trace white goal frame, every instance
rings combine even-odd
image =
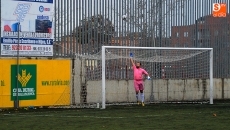
[[[206,50],[210,51],[210,57],[209,55],[210,65],[209,71],[210,85],[210,104],[213,104],[213,48],[185,48],[169,47],[144,47],[128,46],[102,46],[102,55],[101,53],[102,59],[102,105],[101,109],[105,109],[106,107],[106,101],[105,78],[105,49],[139,49],[144,50],[142,49],[150,50],[154,50],[152,49],[159,50]]]

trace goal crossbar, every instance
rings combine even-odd
[[[205,50],[209,51],[210,54],[209,59],[209,67],[210,89],[210,104],[213,104],[213,48],[187,48],[169,47],[146,47],[128,46],[102,46],[102,51],[101,55],[102,61],[102,105],[101,109],[105,109],[106,107],[106,94],[105,79],[106,75],[105,70],[105,63],[106,57],[105,59],[106,54],[106,52],[105,54],[106,49],[133,49],[150,50]]]

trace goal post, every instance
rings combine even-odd
[[[179,60],[187,59],[200,54],[204,51],[208,51],[209,55],[209,66],[209,88],[210,92],[209,97],[209,103],[212,104],[213,104],[213,48],[185,48],[167,47],[147,47],[121,46],[102,46],[101,58],[102,62],[101,60],[102,66],[101,64],[102,74],[101,78],[102,84],[102,104],[101,109],[105,109],[106,107],[106,49],[115,49],[122,50],[120,49],[131,50],[141,50],[143,51],[139,53],[143,53],[147,50],[152,50],[151,52],[152,54],[152,51],[169,51],[164,53],[167,55],[163,56],[153,57],[150,56],[147,60],[147,61],[152,62],[163,62],[161,61],[168,62]],[[184,51],[179,55],[183,55],[183,57],[178,55],[173,57],[176,59],[174,59],[169,55],[172,54],[179,53],[180,51]],[[187,54],[186,51],[198,51],[198,52],[190,54]],[[128,58],[128,56],[127,56],[124,58]],[[164,58],[166,59],[168,59],[164,61]],[[120,58],[123,58],[121,57],[117,56]],[[110,57],[111,59],[111,56],[107,56]],[[151,55],[150,52],[149,54]],[[167,54],[168,52],[168,56]],[[184,53],[184,56],[183,54]]]

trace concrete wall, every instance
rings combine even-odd
[[[188,101],[205,100],[209,99],[210,90],[209,85],[209,80],[194,79],[178,80],[166,79],[168,80],[159,79],[155,79],[151,81],[147,80],[145,82],[145,100],[148,101]],[[75,62],[73,73],[74,79],[73,85],[74,85],[72,96],[74,100],[72,100],[72,104],[89,103],[94,103],[101,102],[102,96],[101,81],[85,81],[85,74],[84,69],[85,63],[77,58]],[[106,80],[106,102],[134,102],[136,101],[134,88],[133,87],[133,80]],[[214,79],[213,91],[213,95],[214,99],[230,99],[230,79]],[[83,99],[84,97],[82,93],[83,87],[86,92],[86,96],[84,102]]]
[[[73,81],[73,86],[74,86],[72,90],[73,91],[72,96],[72,104],[79,104],[80,102],[80,97],[81,99],[80,95],[82,80],[81,76],[82,74],[82,70],[77,69],[80,68],[84,68],[80,66],[82,66],[82,64],[81,60],[80,60],[77,58],[76,58],[73,69],[73,78],[74,76]]]
[[[159,80],[148,81],[147,79],[145,82],[145,100],[148,101],[189,101],[204,100],[208,100],[210,92],[208,91],[210,90],[209,85],[209,80],[194,79],[180,80],[163,80],[159,79]],[[135,94],[133,86],[133,81],[131,80],[109,80],[111,81],[106,81],[106,102],[134,102],[136,101]],[[230,97],[230,89],[229,87],[230,83],[230,79],[214,79],[214,86],[213,93],[214,99],[229,99]],[[101,91],[101,81],[87,81],[86,86],[87,84],[87,103],[92,103],[101,102],[101,96],[102,98]],[[76,91],[76,95],[79,94],[79,91]],[[77,102],[80,100],[76,100]],[[152,92],[153,89],[153,94]]]

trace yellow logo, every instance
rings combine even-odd
[[[22,75],[18,74],[18,79],[19,81],[22,85],[22,87],[26,87],[26,85],[30,79],[31,79],[32,75],[31,76],[29,72],[26,76],[26,70],[22,70]]]

